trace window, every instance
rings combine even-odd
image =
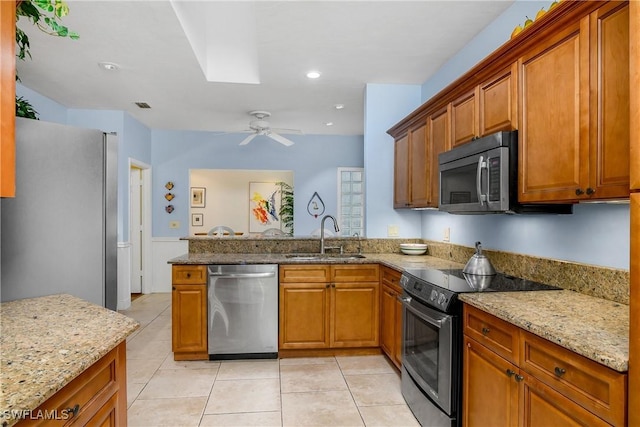
[[[338,168],[338,206],[340,233],[341,236],[353,236],[356,232],[362,237],[364,233],[364,201],[365,197],[364,190],[364,172],[363,168]]]

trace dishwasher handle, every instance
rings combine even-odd
[[[267,278],[275,276],[275,272],[251,273],[223,273],[209,272],[209,277],[222,278]]]

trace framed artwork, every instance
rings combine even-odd
[[[281,229],[281,221],[279,213],[281,206],[281,201],[280,186],[273,182],[250,182],[249,185],[250,210],[249,215],[249,232],[262,232],[272,228]]]
[[[206,197],[206,189],[203,187],[191,187],[191,207],[196,208],[201,208],[205,207]]]
[[[203,226],[203,214],[201,213],[195,213],[191,215],[191,225],[194,226]]]

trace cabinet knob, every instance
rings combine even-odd
[[[491,330],[487,327],[482,327],[482,334],[486,336],[490,331]]]
[[[73,417],[77,416],[78,412],[79,412],[80,406],[79,404],[76,404],[72,407],[66,408],[65,410],[66,412],[69,416],[69,418],[73,418]]]
[[[508,377],[510,377],[516,374],[515,373],[514,371],[510,369],[506,369],[506,373]]]
[[[586,190],[586,194],[589,195],[593,195],[595,193],[595,189],[594,189],[590,187],[589,186]]]
[[[524,377],[522,375],[516,374],[515,376],[515,380],[518,382],[520,382],[524,380]]]
[[[575,190],[575,194],[578,196],[582,195],[583,193],[584,195],[584,191],[581,189],[579,188]]]
[[[557,376],[559,377],[566,373],[566,370],[564,368],[556,367],[555,367],[554,371],[556,375]]]
[[[172,288],[172,290],[174,290],[175,292],[176,289],[174,285]]]
[[[191,277],[191,273],[186,273],[186,277],[189,278]]]

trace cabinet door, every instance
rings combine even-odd
[[[379,347],[379,307],[380,299],[378,282],[364,282],[342,283],[338,282],[332,285],[331,324],[330,343],[331,347]]]
[[[443,152],[451,148],[450,134],[449,107],[444,107],[431,115],[428,120],[429,142],[431,150],[431,157],[430,168],[432,176],[431,185],[431,207],[437,207],[439,203],[439,170],[438,155]]]
[[[186,353],[190,354],[192,359],[206,359],[208,351],[207,340],[207,288],[206,284],[187,285],[179,284],[174,284],[172,292],[172,348],[175,360],[180,360],[186,357],[181,357],[180,353]],[[195,352],[200,356],[194,356]]]
[[[517,64],[514,63],[511,67],[482,83],[479,87],[479,128],[480,136],[484,136],[496,132],[517,129]]]
[[[573,25],[537,46],[518,60],[518,71],[520,80],[519,97],[519,183],[520,189],[518,198],[520,202],[535,202],[575,200],[577,190],[584,191],[584,185],[588,180],[588,127],[589,95],[588,19],[583,19],[580,24]]]
[[[463,389],[462,406],[463,426],[472,427],[501,426],[505,427],[518,425],[518,411],[519,405],[518,384],[513,377],[519,372],[517,367],[465,335],[464,339],[463,370]]]
[[[396,296],[395,305],[396,305],[395,312],[395,351],[392,360],[397,367],[401,369],[402,363],[402,348],[403,326],[403,306],[401,301]]]
[[[525,374],[525,379],[522,383],[522,391],[523,395],[521,400],[523,421],[523,426],[560,426],[565,427],[576,426],[610,426],[610,425],[570,399],[566,397],[532,377]]]
[[[431,184],[432,175],[429,167],[429,149],[427,141],[427,124],[426,121],[409,131],[410,138],[410,153],[411,207],[424,207],[428,206],[430,202]]]
[[[629,193],[630,168],[629,161],[630,146],[629,73],[629,10],[628,3],[610,2],[591,14],[590,39],[591,53],[591,114],[590,187],[596,191],[590,198],[605,198],[628,197]]]
[[[451,102],[451,134],[453,147],[467,143],[479,135],[479,124],[478,87]]]
[[[15,197],[15,68],[15,45],[16,2],[11,1],[0,1],[0,86],[2,90],[0,94],[0,197]]]
[[[406,135],[401,138],[397,139],[394,144],[394,208],[404,208],[409,207],[411,201],[410,198],[410,180],[409,157],[409,136]]]
[[[381,326],[380,331],[380,344],[381,348],[389,358],[393,360],[396,350],[396,327],[395,323],[396,317],[396,303],[397,295],[394,289],[384,284],[381,286],[380,319]]]
[[[280,288],[279,345],[280,349],[320,349],[329,347],[329,319],[330,285],[326,283],[281,283]]]

